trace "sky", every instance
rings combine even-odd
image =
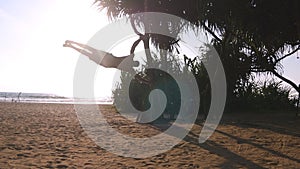
[[[106,15],[98,10],[93,4],[94,0],[53,0],[49,1],[33,0],[11,0],[7,1],[0,1],[0,35],[1,39],[0,44],[0,91],[7,92],[22,92],[49,93],[67,96],[72,96],[73,90],[73,80],[75,68],[79,55],[76,51],[62,47],[64,41],[68,39],[84,43],[88,41],[95,33],[109,23]],[[101,73],[95,80],[98,96],[109,96],[111,87],[112,75],[115,70],[100,68]],[[300,59],[297,59],[297,54],[284,60],[284,75],[297,83],[300,83],[300,75],[297,75],[300,69]]]
[[[109,23],[105,14],[101,13],[93,4],[93,0],[53,0],[49,1],[31,0],[26,1],[18,0],[10,0],[8,1],[0,1],[0,25],[1,23],[0,35],[1,39],[0,44],[0,91],[18,92],[51,93],[68,96],[72,96],[74,71],[79,54],[71,49],[63,48],[62,46],[65,40],[69,39],[85,43],[102,27]]]

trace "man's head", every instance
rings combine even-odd
[[[139,61],[133,61],[133,65],[134,67],[138,67],[140,65]]]

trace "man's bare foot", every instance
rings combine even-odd
[[[63,47],[70,47],[72,42],[74,41],[67,40],[66,39],[65,44],[63,44]]]
[[[66,43],[66,41],[64,45],[63,43],[63,47],[70,47],[72,45],[70,43]]]
[[[73,43],[77,43],[75,42],[70,40],[66,40],[65,43],[69,44]]]

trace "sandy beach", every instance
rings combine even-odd
[[[263,113],[225,114],[220,125],[210,139],[202,144],[198,144],[198,138],[202,125],[201,121],[195,124],[192,130],[184,140],[170,150],[162,154],[156,156],[143,159],[138,159],[122,157],[109,152],[95,144],[87,135],[80,125],[73,105],[65,104],[9,103],[0,103],[0,168],[87,168],[198,168],[290,168],[300,168],[300,117],[296,118],[294,113]],[[100,108],[111,125],[122,133],[136,137],[145,137],[158,134],[162,131],[159,127],[148,124],[138,124],[131,122],[120,116],[112,106],[108,105],[99,105]]]

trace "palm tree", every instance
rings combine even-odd
[[[184,31],[202,29],[206,31],[208,35],[212,37],[212,42],[219,53],[223,62],[229,85],[228,89],[231,94],[237,85],[241,85],[245,81],[249,80],[252,73],[270,73],[289,84],[300,93],[300,88],[292,81],[282,75],[282,61],[300,50],[300,13],[299,15],[300,3],[298,0],[288,0],[284,1],[278,0],[229,0],[225,1],[215,0],[192,0],[188,1],[176,0],[95,0],[95,4],[101,9],[106,9],[108,18],[115,19],[124,16],[130,19],[133,28],[140,37],[132,47],[133,51],[136,43],[143,42],[145,49],[149,49],[149,43],[151,43],[160,50],[162,49],[171,51],[177,49],[179,39],[153,34],[142,34],[137,31],[137,27],[150,30],[156,24],[161,24],[163,29],[166,29],[173,33],[178,34]],[[178,16],[190,22],[188,23],[184,22],[183,20],[177,23],[172,22],[166,23],[147,21],[145,22],[137,17],[130,17],[134,14],[141,12],[162,12]],[[146,53],[149,60],[151,59],[151,53]]]

